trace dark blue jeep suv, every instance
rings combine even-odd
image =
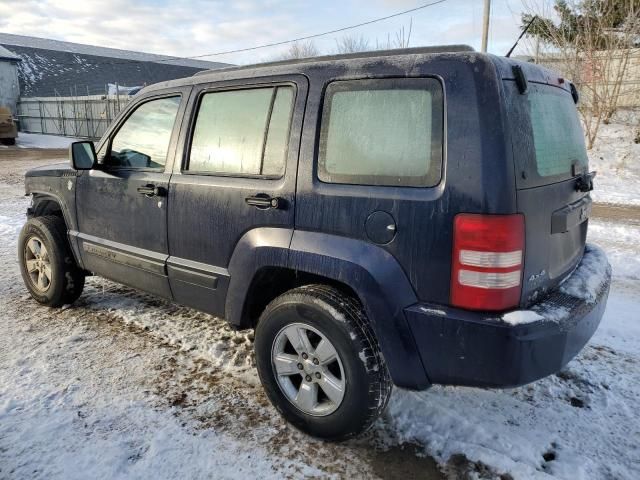
[[[392,384],[409,389],[425,389],[434,384],[506,387],[521,385],[558,371],[588,342],[603,315],[610,284],[610,267],[602,250],[585,244],[593,184],[576,107],[579,95],[571,82],[540,66],[473,52],[469,47],[451,46],[344,55],[201,72],[194,77],[148,86],[135,96],[98,143],[80,142],[71,145],[71,164],[36,168],[26,174],[26,192],[33,200],[20,238],[19,255],[24,282],[36,301],[53,307],[74,301],[81,293],[86,275],[96,274],[227,319],[237,329],[255,328],[256,370],[271,401],[289,422],[312,435],[334,439],[348,438],[366,429],[386,407]]]

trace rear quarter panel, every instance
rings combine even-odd
[[[439,303],[449,303],[449,292],[453,217],[460,212],[512,213],[516,210],[513,165],[504,134],[505,113],[502,106],[500,86],[494,65],[488,56],[475,53],[460,54],[412,55],[394,58],[361,59],[320,64],[309,72],[310,87],[301,148],[296,205],[296,230],[319,231],[369,242],[364,227],[367,218],[373,211],[382,210],[390,213],[397,223],[397,234],[391,242],[381,246],[399,262],[419,299]],[[366,186],[322,183],[318,180],[316,171],[319,136],[324,93],[329,82],[350,79],[390,77],[435,77],[442,83],[444,94],[444,120],[443,171],[440,183],[432,188]]]

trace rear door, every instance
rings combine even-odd
[[[520,94],[514,81],[504,81],[515,163],[518,211],[525,215],[526,232],[525,263],[522,294],[522,302],[529,305],[547,291],[560,283],[576,266],[583,254],[591,205],[590,194],[578,190],[579,177],[588,172],[588,162],[583,133],[574,101],[569,90],[563,87],[531,82],[525,94]]]
[[[175,300],[213,314],[223,315],[229,278],[228,265],[237,243],[246,232],[262,227],[275,227],[293,229],[297,164],[301,128],[307,89],[307,79],[299,74],[201,85],[195,88],[188,108],[190,121],[181,146],[182,161],[176,163],[169,191],[168,239],[169,243],[168,275]]]

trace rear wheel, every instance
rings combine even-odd
[[[40,303],[48,306],[55,307],[74,302],[79,297],[83,290],[85,277],[84,273],[76,264],[66,237],[66,225],[60,217],[54,216],[44,216],[30,219],[24,226],[20,234],[19,243],[19,259],[23,280],[32,297]]]
[[[1,142],[2,143],[6,145],[15,145],[16,141],[16,139],[14,138],[5,138],[0,140]]]
[[[386,367],[361,305],[358,301],[334,288],[322,285],[309,285],[292,290],[282,295],[269,304],[260,318],[256,331],[255,349],[258,372],[269,399],[284,417],[296,427],[314,436],[337,440],[351,437],[367,429],[386,407],[392,386]]]

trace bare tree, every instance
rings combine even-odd
[[[387,38],[386,41],[380,42],[376,39],[376,50],[408,48],[410,44],[411,35],[412,31],[412,17],[408,27],[406,30],[404,25],[399,30],[395,32],[395,35],[387,34]]]
[[[306,58],[318,56],[320,55],[320,52],[316,45],[311,41],[304,42],[295,42],[289,45],[288,49],[284,52],[276,57],[276,60],[285,60]]]
[[[637,43],[640,36],[640,2],[635,0],[560,0],[525,0],[526,13],[523,17],[523,24],[527,24],[536,16],[529,31],[535,42],[535,60],[560,72],[575,83],[581,94],[580,110],[584,124],[588,150],[594,146],[601,123],[608,123],[618,107],[621,97],[632,93],[625,87],[630,71],[630,61],[637,52]]]
[[[369,40],[368,40],[362,36],[357,37],[350,35],[346,35],[336,40],[336,53],[341,54],[361,52],[370,50]]]

